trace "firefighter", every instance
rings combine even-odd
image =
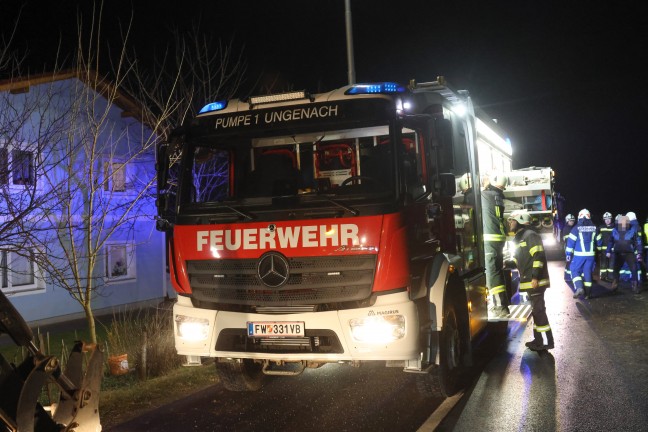
[[[473,187],[471,175],[470,173],[466,173],[461,176],[459,183],[459,187],[464,197],[463,202],[464,204],[468,204],[473,205],[472,199],[473,193]]]
[[[599,272],[600,280],[608,282],[612,281],[613,264],[611,263],[612,258],[608,258],[606,254],[606,250],[612,230],[614,229],[614,224],[612,220],[612,214],[606,211],[603,215],[603,224],[599,226],[599,229],[597,237],[597,243],[601,245],[598,246],[599,258]]]
[[[503,191],[508,183],[508,178],[502,174],[494,172],[482,178],[481,204],[482,208],[485,258],[487,283],[492,304],[489,310],[489,315],[498,318],[506,318],[509,314],[508,306],[509,304],[503,267],[503,250],[506,239],[506,229],[504,223],[504,196]]]
[[[514,264],[517,268],[520,276],[520,290],[528,293],[531,304],[534,324],[533,330],[534,340],[527,342],[525,346],[534,351],[548,350],[554,348],[554,340],[551,328],[547,317],[544,296],[545,290],[550,287],[550,281],[544,249],[541,237],[534,230],[529,227],[531,219],[529,213],[523,210],[514,210],[508,218],[509,228],[515,235],[513,242],[516,246],[513,258]]]
[[[648,217],[647,217],[643,226],[643,250],[644,266],[646,270],[643,281],[644,284],[648,283]]]
[[[637,241],[638,234],[635,228],[630,223],[628,216],[620,216],[617,225],[613,230],[606,250],[606,256],[611,257],[614,253],[613,281],[611,287],[614,292],[618,289],[619,271],[624,264],[627,264],[630,270],[632,291],[636,294],[640,293],[637,281],[636,262],[637,260],[636,251],[642,249],[637,247],[641,245],[641,240]]]
[[[637,276],[637,280],[640,284],[644,279],[645,269],[642,258],[643,246],[643,233],[642,228],[639,224],[636,214],[633,212],[629,212],[625,214],[628,217],[630,225],[635,230],[637,234],[635,238],[635,255],[637,263],[636,268]]]
[[[568,214],[565,218],[565,225],[563,228],[561,238],[561,242],[563,245],[563,249],[566,249],[567,239],[569,235],[575,224],[576,219],[573,214]],[[570,262],[566,260],[564,271],[564,278],[565,282],[572,282],[570,267]]]
[[[573,298],[577,298],[584,294],[586,299],[591,297],[592,275],[595,264],[596,243],[597,229],[591,220],[590,212],[586,209],[582,209],[578,215],[578,222],[572,229],[567,239],[566,256],[566,261],[571,262],[570,266],[571,276],[575,291]]]

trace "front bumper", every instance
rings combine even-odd
[[[335,311],[288,314],[263,314],[228,312],[194,308],[188,298],[180,296],[174,308],[174,329],[176,349],[180,355],[211,357],[265,359],[276,361],[317,361],[321,362],[387,360],[415,360],[419,358],[419,322],[415,305],[406,292],[379,296],[373,307]],[[261,340],[247,337],[247,323],[261,321],[292,321],[304,322],[307,337],[302,339],[274,338]],[[399,321],[398,338],[389,342],[369,341],[359,341],[352,333],[351,323],[364,322],[385,316],[399,318],[393,321]],[[190,322],[201,326],[200,337],[193,340],[179,336],[179,322]],[[325,347],[316,345],[325,338],[330,344]],[[233,340],[237,343],[227,343]]]

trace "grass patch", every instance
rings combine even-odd
[[[116,377],[123,384],[112,388],[102,388],[100,396],[99,409],[103,430],[135,417],[140,414],[168,403],[217,383],[215,366],[211,363],[202,366],[177,368],[162,376],[145,381],[138,381],[132,374]]]
[[[34,337],[34,344],[46,355],[54,355],[61,361],[64,366],[69,355],[76,341],[81,340],[88,342],[90,339],[88,329],[82,328],[75,330],[52,332],[42,332],[38,329],[32,329]],[[28,352],[25,347],[16,346],[12,340],[6,334],[6,338],[0,346],[0,353],[7,361],[16,364],[20,364],[27,356]],[[100,344],[105,344],[106,336],[106,330],[101,326],[97,326],[97,337]]]
[[[106,347],[106,357],[112,354],[116,355],[127,354],[130,368],[136,368],[138,376],[142,378],[162,376],[181,365],[181,357],[176,354],[173,335],[172,311],[168,309],[141,309],[141,310],[121,312],[115,315],[109,325],[105,326],[107,342]]]

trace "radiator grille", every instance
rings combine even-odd
[[[257,259],[234,260],[199,260],[187,261],[187,269],[191,287],[195,300],[208,302],[260,306],[314,304],[360,300],[366,299],[371,293],[374,278],[376,255],[357,256],[288,258],[290,276],[285,284],[277,288],[270,288],[261,281],[257,274]]]

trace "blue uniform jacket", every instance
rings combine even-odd
[[[567,239],[567,245],[565,253],[570,256],[594,257],[597,247],[601,245],[600,237],[597,242],[597,228],[591,220],[583,218],[578,220],[577,224],[572,229]]]

